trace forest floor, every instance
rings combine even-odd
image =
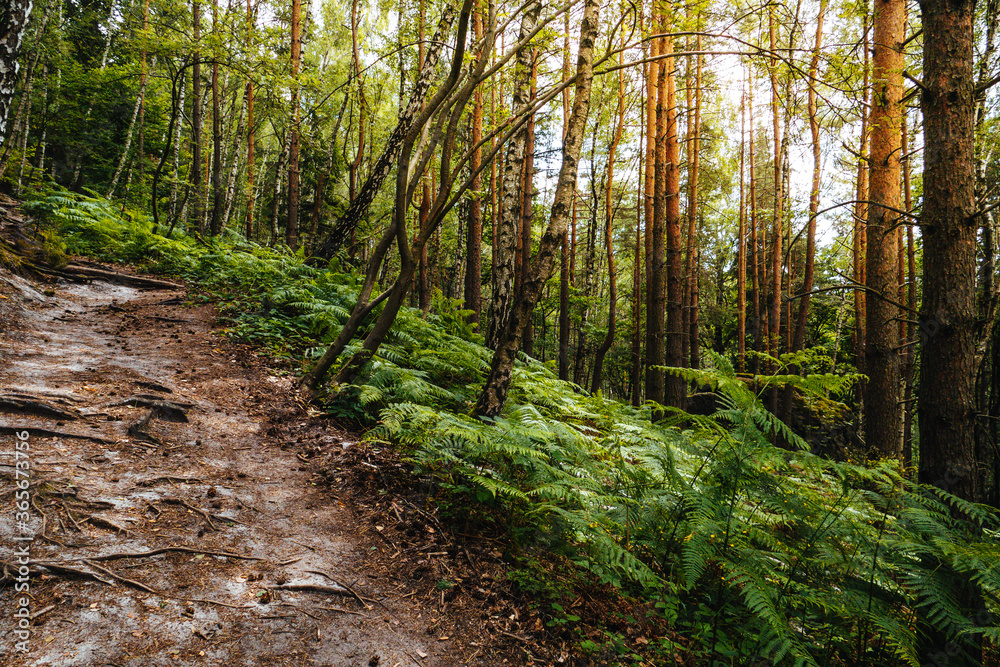
[[[102,267],[122,280],[37,283],[3,272],[0,276],[0,571],[0,663],[11,666],[292,665],[378,666],[561,663],[569,657],[559,645],[539,647],[527,636],[542,623],[511,595],[499,550],[487,539],[467,540],[443,527],[398,460],[300,402],[288,370],[223,336],[216,310],[186,288],[129,283],[122,267]],[[24,652],[15,650],[16,579],[20,546],[30,546],[30,636]],[[27,527],[15,522],[15,442],[22,431],[29,433],[28,474],[32,497]]]

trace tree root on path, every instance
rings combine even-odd
[[[20,432],[27,431],[30,435],[38,437],[53,437],[69,439],[76,439],[85,440],[102,444],[114,444],[114,441],[100,436],[70,433],[54,431],[47,429],[29,426],[20,426],[16,427],[4,426],[0,426],[0,435],[12,435]]]
[[[62,420],[73,421],[79,419],[80,415],[63,410],[38,397],[21,394],[16,395],[6,394],[0,397],[0,411],[17,413]]]

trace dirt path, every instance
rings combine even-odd
[[[188,303],[184,291],[146,291],[100,282],[43,289],[8,274],[0,293],[0,428],[0,561],[9,564],[7,577],[17,577],[17,548],[30,544],[30,635],[26,653],[14,650],[19,593],[10,584],[0,589],[0,665],[252,665],[423,666],[460,664],[462,652],[449,637],[432,632],[435,610],[418,607],[391,579],[381,580],[365,560],[369,545],[355,538],[350,510],[311,482],[304,456],[284,439],[306,416],[290,398],[290,378],[272,375],[255,357],[213,333],[213,309]],[[31,502],[27,527],[15,522],[15,433],[29,430]],[[316,438],[327,448],[351,448],[351,435],[330,429]],[[141,554],[162,549],[175,549],[151,556],[105,558],[115,554]]]

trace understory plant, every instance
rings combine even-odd
[[[329,398],[328,411],[375,425],[367,437],[399,447],[417,474],[440,490],[436,498],[457,522],[486,521],[507,534],[511,553],[540,570],[555,558],[583,577],[646,604],[671,631],[645,649],[666,662],[682,651],[706,665],[921,665],[921,634],[934,631],[951,638],[957,652],[977,641],[1000,644],[1000,554],[997,512],[908,480],[895,462],[839,463],[811,454],[807,443],[765,408],[763,396],[791,385],[806,405],[834,406],[856,378],[840,374],[778,374],[739,378],[726,358],[710,354],[708,370],[666,369],[713,398],[717,409],[708,416],[669,411],[666,421],[653,422],[664,406],[633,407],[588,394],[528,357],[516,364],[508,407],[498,419],[482,420],[469,415],[492,356],[469,326],[458,303],[438,295],[430,313],[404,308],[388,338],[356,382]],[[127,215],[100,198],[57,191],[39,195],[25,207],[57,228],[68,250],[180,276],[223,301],[233,334],[306,364],[336,336],[356,297],[360,276],[336,266],[313,268],[298,256],[248,243],[235,234],[205,241],[182,234],[166,239],[140,214]],[[806,356],[769,361],[783,368],[829,367]],[[361,344],[359,338],[346,350],[345,359]],[[592,637],[583,651],[598,652]]]

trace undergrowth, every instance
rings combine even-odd
[[[367,437],[398,446],[421,476],[436,483],[438,501],[463,530],[476,530],[476,521],[506,533],[520,586],[550,613],[550,627],[564,629],[581,621],[559,604],[565,593],[556,582],[585,580],[641,603],[668,630],[638,649],[610,631],[600,641],[578,632],[577,652],[617,656],[618,662],[694,660],[707,665],[921,665],[921,632],[943,632],[960,652],[975,638],[1000,643],[996,612],[1000,610],[1000,522],[995,511],[909,481],[893,461],[862,465],[834,462],[811,454],[805,442],[766,410],[760,396],[771,388],[792,384],[807,403],[834,406],[855,378],[828,374],[758,376],[750,383],[736,375],[726,358],[713,356],[708,371],[669,370],[715,393],[718,410],[708,417],[673,412],[662,424],[651,420],[653,406],[635,408],[584,393],[531,359],[517,365],[507,409],[501,418],[485,422],[469,415],[492,354],[468,327],[456,303],[438,296],[429,316],[404,308],[391,334],[361,378],[329,402],[328,411],[374,426]],[[309,267],[302,258],[230,237],[205,242],[185,235],[164,239],[138,214],[125,215],[102,199],[50,191],[25,206],[57,227],[69,251],[181,276],[220,299],[231,320],[231,333],[305,364],[323,351],[347,317],[361,278],[348,270]],[[778,360],[784,369],[809,367],[809,355]]]

